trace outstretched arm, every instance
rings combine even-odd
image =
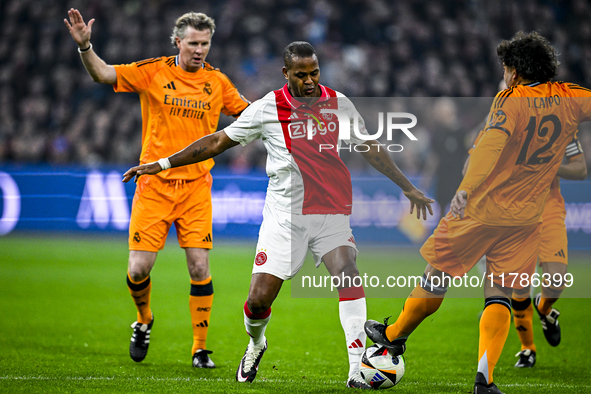
[[[585,180],[587,176],[587,167],[585,159],[584,154],[580,154],[570,158],[568,158],[566,163],[560,165],[557,174],[560,178],[571,180]]]
[[[468,199],[473,191],[481,184],[492,170],[497,161],[508,138],[506,134],[496,129],[491,129],[488,133],[486,137],[482,139],[475,148],[469,159],[465,164],[466,171],[463,179],[451,203],[451,212],[454,218],[458,218],[463,219]]]
[[[78,45],[81,59],[87,71],[95,82],[110,84],[115,84],[117,80],[116,72],[114,67],[105,63],[93,50],[90,41],[92,29],[95,19],[91,19],[87,25],[84,21],[79,11],[73,8],[68,11],[69,21],[64,18],[64,22],[77,45]]]
[[[465,176],[469,165],[470,157],[469,155],[468,155],[463,166],[462,172],[462,176]]]
[[[201,138],[182,150],[170,156],[166,159],[160,159],[169,162],[170,166],[165,169],[183,166],[200,162],[216,156],[226,150],[239,144],[230,139],[225,132],[222,130]],[[135,176],[135,182],[142,175],[153,175],[159,173],[164,169],[159,161],[155,162],[133,167],[124,173],[123,178],[123,182],[127,182]]]
[[[386,146],[374,142],[372,145],[365,144],[370,148],[367,152],[362,152],[363,157],[376,169],[386,176],[401,188],[406,197],[410,200],[410,213],[412,214],[416,204],[417,214],[417,218],[421,218],[421,212],[424,220],[427,220],[427,208],[432,216],[433,214],[431,204],[435,201],[427,197],[411,183],[398,167],[386,151]]]

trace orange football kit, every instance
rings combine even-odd
[[[507,274],[534,274],[542,226],[541,219],[551,184],[561,163],[566,147],[574,138],[579,123],[591,117],[591,90],[570,83],[548,82],[514,86],[497,94],[490,111],[487,124],[471,158],[466,176],[458,189],[468,192],[468,202],[463,220],[454,219],[450,212],[442,219],[434,233],[421,248],[421,254],[432,266],[453,276],[462,276],[471,269],[482,256],[486,254],[489,269],[496,283],[518,289],[529,286],[529,281],[508,281]]]
[[[139,164],[146,164],[171,155],[183,149],[194,141],[216,131],[221,112],[230,116],[238,116],[250,103],[240,94],[232,83],[223,73],[206,63],[195,73],[185,72],[178,64],[177,56],[150,59],[125,65],[116,65],[117,82],[114,86],[115,92],[134,92],[139,94],[142,112],[142,149]],[[171,225],[175,223],[180,247],[187,247],[211,249],[212,239],[211,176],[209,172],[214,164],[213,158],[198,164],[169,169],[151,177],[139,177],[133,203],[129,232],[129,249],[156,252],[163,248]]]
[[[566,211],[563,197],[560,192],[560,182],[559,177],[555,177],[551,185],[547,201],[542,216],[542,231],[539,248],[539,263],[550,262],[556,262],[564,264],[568,264],[567,233],[565,222],[566,216]]]

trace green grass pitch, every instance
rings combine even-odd
[[[130,325],[135,319],[135,310],[125,284],[127,257],[126,238],[78,238],[13,235],[0,238],[0,393],[64,392],[154,393],[159,392],[182,393],[321,393],[346,392],[345,381],[348,367],[344,336],[339,325],[337,299],[317,298],[292,298],[288,281],[273,307],[272,319],[267,331],[269,349],[262,361],[256,381],[252,384],[239,384],[234,381],[235,372],[248,340],[243,325],[242,307],[248,290],[255,243],[233,244],[218,242],[210,255],[215,293],[208,343],[218,368],[214,370],[197,370],[191,367],[191,332],[188,308],[189,282],[183,251],[172,242],[160,253],[153,272],[152,308],[156,317],[149,354],[142,363],[133,363],[128,354]],[[401,393],[470,393],[475,375],[478,340],[478,316],[483,304],[482,299],[448,298],[439,311],[427,319],[410,337],[406,354],[407,370],[402,382],[390,391]],[[559,347],[552,348],[544,341],[539,321],[534,322],[539,363],[531,370],[518,370],[513,367],[519,344],[513,325],[495,373],[495,381],[505,393],[591,393],[591,369],[589,332],[591,325],[591,298],[559,300],[563,338]],[[399,313],[404,299],[368,298],[368,317],[378,319]],[[361,245],[360,266],[366,262],[380,263],[384,253]],[[395,265],[413,260],[423,266],[417,251],[406,249],[396,253]],[[573,254],[570,259],[591,272],[589,254]]]

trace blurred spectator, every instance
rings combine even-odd
[[[441,98],[434,102],[432,116],[436,121],[432,135],[432,148],[427,158],[424,174],[426,183],[423,189],[428,190],[431,182],[435,181],[435,199],[439,206],[440,218],[448,212],[448,207],[462,179],[462,169],[467,156],[468,144],[458,116],[458,101],[450,98]]]
[[[133,97],[118,97],[108,88],[92,82],[80,64],[77,51],[61,21],[72,6],[100,21],[93,35],[93,44],[108,62],[124,62],[161,55],[171,55],[175,52],[166,37],[177,16],[189,10],[206,12],[220,23],[208,61],[228,75],[251,101],[285,82],[280,70],[282,59],[277,56],[290,41],[307,39],[315,46],[323,64],[321,81],[351,97],[491,97],[497,92],[496,81],[503,74],[494,52],[500,40],[509,38],[519,30],[537,30],[551,41],[559,51],[562,64],[558,78],[591,87],[591,4],[586,0],[525,0],[520,2],[411,0],[403,2],[379,0],[223,0],[212,2],[113,0],[57,0],[53,1],[3,0],[0,6],[0,161],[94,164],[103,163],[134,164],[139,156],[141,136],[141,116]],[[256,145],[240,154],[225,154],[215,160],[239,172],[264,165],[264,148]],[[416,155],[400,155],[402,169],[417,173],[427,170]],[[424,129],[428,141],[439,141],[437,127]],[[591,152],[591,138],[581,133],[581,140]],[[232,120],[221,117],[220,128]]]

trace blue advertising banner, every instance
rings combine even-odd
[[[128,227],[135,184],[121,182],[121,175],[127,168],[105,166],[98,169],[75,167],[21,166],[0,166],[0,236],[14,231],[91,232],[126,232]],[[351,222],[357,240],[394,245],[420,244],[431,234],[438,221],[435,217],[423,222],[410,215],[408,201],[396,186],[380,177],[353,177],[354,198]],[[252,173],[245,175],[234,175],[220,166],[213,169],[214,181],[212,190],[214,233],[217,240],[224,237],[256,239],[262,218],[262,212],[268,180],[265,173]],[[591,249],[591,181],[562,181],[561,186],[567,209],[566,221],[569,238],[569,249]]]

